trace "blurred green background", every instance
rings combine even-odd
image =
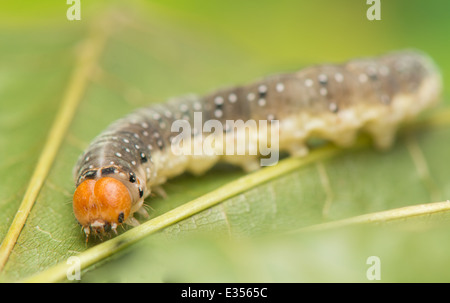
[[[450,83],[447,74],[450,69],[450,22],[448,18],[450,1],[381,0],[381,21],[369,21],[366,17],[368,6],[365,0],[271,1],[173,1],[81,1],[81,21],[67,21],[67,1],[46,0],[42,1],[1,1],[0,13],[0,240],[6,234],[19,205],[75,65],[80,45],[93,29],[100,27],[109,32],[108,41],[59,154],[1,277],[4,281],[19,280],[46,269],[86,249],[83,237],[73,218],[70,202],[74,186],[70,172],[78,156],[89,141],[111,122],[137,107],[187,93],[202,94],[223,86],[246,83],[267,74],[294,71],[309,64],[344,61],[354,57],[373,56],[397,49],[414,48],[428,53],[440,67],[444,77],[444,105],[448,102]],[[428,163],[433,185],[431,191],[417,170],[403,139],[390,153],[381,154],[371,150],[361,152],[355,151],[288,175],[229,200],[214,208],[182,222],[133,246],[110,260],[83,273],[83,281],[219,282],[236,281],[255,282],[366,281],[366,258],[372,255],[380,256],[383,266],[382,281],[449,281],[448,214],[439,214],[386,226],[369,226],[317,233],[273,236],[295,228],[403,206],[449,199],[450,193],[447,171],[450,131],[444,127],[430,132],[419,132],[415,136]],[[152,199],[153,217],[241,176],[242,172],[236,169],[218,168],[203,177],[181,176],[167,185],[169,200]],[[333,203],[327,218],[321,213],[326,198],[318,171],[322,164],[328,173],[333,193]]]

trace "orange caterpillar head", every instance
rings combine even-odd
[[[79,184],[74,194],[73,201],[73,208],[75,216],[79,223],[83,226],[87,238],[91,230],[99,234],[103,233],[110,230],[116,231],[117,226],[125,221],[129,216],[131,208],[131,196],[129,191],[125,185],[120,181],[111,177],[104,177],[97,180],[89,179]]]

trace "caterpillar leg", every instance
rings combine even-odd
[[[154,193],[163,198],[163,199],[167,199],[168,196],[166,192],[162,186],[156,186],[152,188],[153,193]]]
[[[259,160],[255,158],[254,160],[253,158],[246,161],[241,164],[242,169],[247,173],[253,172],[259,170],[261,167]]]
[[[149,216],[149,215],[147,211],[144,207],[142,207],[138,209],[137,212],[138,214],[147,219]]]
[[[292,142],[287,148],[288,153],[292,156],[297,157],[302,157],[306,156],[309,152],[309,148],[303,143],[297,142]]]
[[[134,227],[139,226],[140,224],[140,223],[137,219],[132,216],[131,216],[123,223],[125,223]]]
[[[261,167],[261,163],[259,157],[255,155],[229,155],[222,158],[222,161],[233,165],[241,167],[241,169],[245,171],[246,173],[253,172],[260,169]]]
[[[346,130],[343,132],[341,132],[331,139],[332,142],[338,146],[343,148],[350,147],[353,145],[356,139],[357,131],[355,130]]]
[[[381,150],[385,150],[391,147],[395,139],[397,127],[397,124],[387,123],[383,123],[374,123],[366,127],[367,132],[372,136],[374,143],[375,147]]]
[[[190,164],[188,167],[188,171],[197,176],[203,175],[203,174],[214,166],[218,161],[218,156],[193,156]]]

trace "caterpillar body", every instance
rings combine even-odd
[[[339,65],[327,64],[308,67],[296,72],[271,76],[247,85],[222,89],[206,96],[191,95],[172,99],[165,103],[140,109],[113,123],[93,141],[79,159],[74,169],[76,188],[73,199],[73,210],[78,223],[82,226],[87,238],[91,233],[102,234],[111,230],[115,232],[118,225],[125,223],[132,225],[138,224],[133,214],[137,212],[147,214],[142,204],[152,190],[170,178],[187,171],[197,174],[204,172],[220,160],[242,166],[245,170],[251,170],[258,166],[257,155],[236,156],[232,155],[176,155],[170,147],[176,134],[170,128],[176,120],[184,120],[192,126],[195,113],[201,113],[203,120],[214,119],[224,123],[228,120],[260,120],[279,121],[278,128],[279,149],[297,155],[307,153],[306,141],[313,136],[329,140],[340,146],[348,146],[353,143],[357,132],[362,130],[371,134],[377,147],[386,149],[392,144],[398,124],[416,116],[437,101],[441,91],[442,82],[440,73],[431,59],[425,54],[415,51],[402,51],[387,54],[381,57],[355,59]],[[194,131],[192,136],[199,136]]]

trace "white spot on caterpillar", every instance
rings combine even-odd
[[[283,92],[284,90],[284,84],[282,83],[277,83],[276,88],[277,92]]]
[[[331,102],[329,105],[329,110],[333,112],[336,112],[338,109],[338,107],[336,103],[335,102]]]
[[[216,109],[214,112],[215,117],[217,118],[221,118],[223,115],[223,111],[220,109]]]
[[[318,77],[319,82],[323,84],[325,84],[328,80],[328,78],[326,74],[319,74]]]
[[[122,158],[122,154],[118,152],[116,152],[115,155],[120,158],[121,156]]]
[[[228,99],[230,102],[231,103],[235,103],[237,101],[237,97],[236,94],[232,93],[230,95],[229,93]]]
[[[183,113],[184,112],[188,111],[188,106],[186,104],[182,104],[180,105],[180,109]]]
[[[260,85],[258,89],[259,92],[262,93],[266,93],[267,91],[267,86],[265,85]]]
[[[253,101],[255,98],[255,94],[253,93],[249,93],[247,96],[247,100],[249,101]]]
[[[334,76],[335,80],[339,83],[342,83],[344,79],[344,76],[340,73],[336,73]]]
[[[307,87],[312,87],[313,85],[314,84],[312,79],[307,78],[306,80],[305,78],[305,82],[304,82]]]
[[[201,103],[197,101],[198,102],[195,102],[193,106],[194,110],[199,111],[203,108],[202,107]]]
[[[217,105],[222,105],[224,102],[223,97],[219,96],[218,96],[214,99],[214,103]]]
[[[367,82],[368,78],[367,74],[363,73],[361,73],[358,77],[358,79],[360,83],[364,83]]]
[[[319,90],[320,95],[325,96],[327,95],[328,91],[325,87],[321,87]]]
[[[266,100],[263,98],[262,98],[258,100],[258,105],[261,106],[265,106],[266,104]]]

